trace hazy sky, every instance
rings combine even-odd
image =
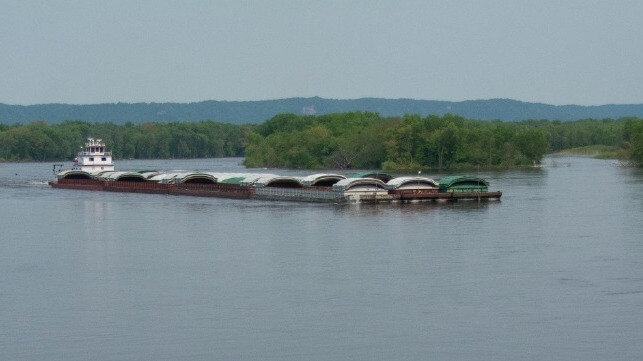
[[[190,102],[206,100],[256,100],[316,96],[344,99],[366,97],[405,98],[454,101],[495,98],[509,98],[532,102],[593,105],[612,103],[643,103],[643,1],[534,0],[408,1],[278,1],[110,1],[58,1],[0,0],[0,104],[140,102]]]

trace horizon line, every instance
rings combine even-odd
[[[312,96],[308,97],[300,96],[295,96],[291,97],[254,100],[223,100],[211,99],[181,102],[177,101],[165,101],[161,102],[157,101],[138,101],[128,102],[124,101],[110,102],[82,103],[70,103],[60,102],[21,104],[0,103],[1,105],[14,106],[22,106],[27,107],[31,106],[54,105],[88,106],[95,105],[109,105],[124,104],[128,105],[143,104],[193,104],[210,102],[231,103],[269,102],[274,101],[298,99],[316,99],[335,101],[354,101],[372,99],[390,101],[397,101],[402,100],[435,102],[444,103],[459,103],[483,101],[510,101],[519,103],[545,105],[559,107],[571,106],[590,107],[595,107],[615,105],[621,105],[625,106],[632,105],[643,105],[643,101],[640,103],[605,103],[588,105],[568,103],[564,104],[555,104],[536,101],[527,101],[510,98],[487,98],[459,100],[448,100],[424,99],[403,97],[395,98],[373,97],[343,98],[329,98],[318,96]]]

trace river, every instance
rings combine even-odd
[[[332,205],[50,189],[45,182],[52,177],[50,163],[0,163],[0,358],[6,360],[538,360],[630,360],[643,359],[643,170],[616,166],[614,161],[575,157],[547,157],[542,168],[478,174],[491,182],[490,190],[503,190],[502,201],[483,202],[359,205]],[[244,171],[240,159],[117,161],[117,169]],[[283,174],[307,174],[303,172],[266,170]]]

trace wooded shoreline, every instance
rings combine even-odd
[[[627,160],[635,164],[643,164],[643,118],[630,118],[594,120],[588,119],[566,122],[542,120],[531,120],[516,122],[474,120],[452,115],[422,117],[415,115],[400,117],[382,117],[376,113],[364,112],[352,112],[316,116],[280,114],[259,125],[235,125],[210,121],[165,123],[153,122],[138,124],[89,123],[84,121],[68,121],[58,124],[49,124],[43,121],[12,125],[0,124],[0,161],[57,161],[73,159],[86,137],[91,136],[104,139],[116,159],[160,159],[183,158],[243,157],[248,167],[312,169],[377,169],[400,170],[435,169],[495,169],[531,166],[540,162],[545,154],[576,148],[594,146],[608,151],[605,156]]]

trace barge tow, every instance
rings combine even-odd
[[[502,192],[488,190],[489,183],[482,178],[466,176],[448,176],[437,181],[426,177],[395,177],[382,173],[366,173],[349,177],[339,174],[313,174],[302,178],[282,176],[271,174],[240,173],[182,172],[158,172],[154,171],[132,172],[114,171],[111,155],[106,149],[103,140],[89,138],[83,151],[79,153],[72,169],[56,172],[56,164],[53,169],[57,179],[50,181],[49,185],[54,188],[81,190],[159,194],[230,198],[339,203],[369,203],[392,202],[485,200],[500,200]]]

